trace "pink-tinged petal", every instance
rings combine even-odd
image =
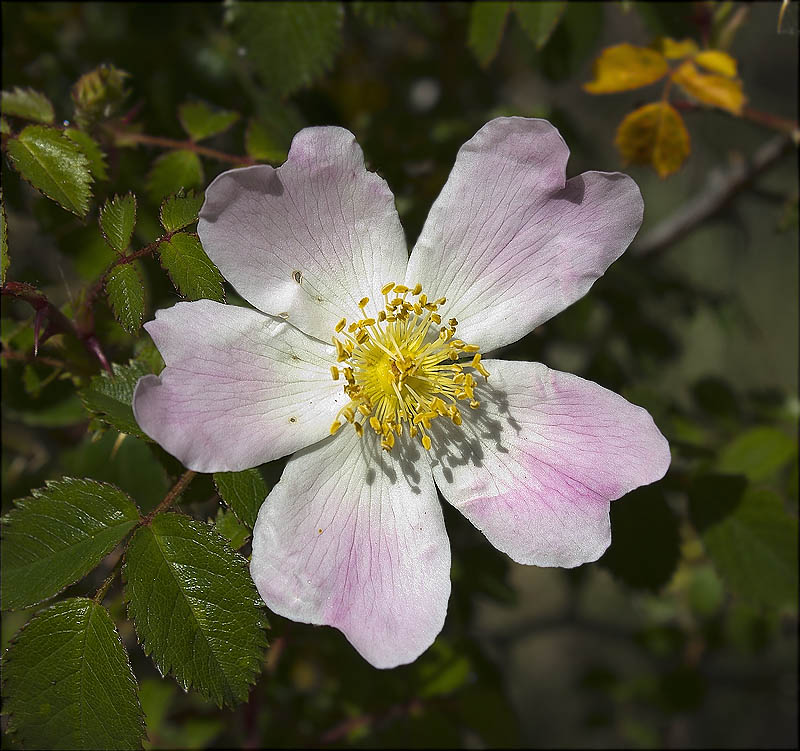
[[[262,506],[254,529],[251,573],[264,602],[276,613],[296,621],[337,627],[366,660],[376,667],[387,668],[411,662],[431,645],[444,623],[450,590],[450,550],[429,462],[419,448],[405,443],[405,458],[399,457],[397,443],[392,453],[381,451],[371,430],[360,441],[348,424],[335,437],[295,454],[287,464],[282,477]]]
[[[458,336],[488,351],[515,341],[580,298],[630,244],[642,221],[643,203],[636,183],[621,173],[587,172],[564,183],[568,149],[557,130],[545,120],[513,117],[492,120],[461,148],[447,182],[433,206],[409,260],[407,284],[422,283],[430,298],[447,297],[447,304],[440,312],[444,318],[454,317],[459,321]]]
[[[670,462],[669,446],[647,411],[626,401],[622,396],[577,376],[552,370],[539,363],[483,360],[490,375],[489,382],[475,390],[481,404],[478,410],[463,410],[463,428],[433,423],[434,449],[438,462],[434,463],[434,479],[443,496],[464,514],[498,548],[519,563],[547,566],[572,567],[598,559],[610,544],[609,502],[640,486],[657,481],[665,474]]]
[[[336,322],[345,316],[349,320],[359,316],[358,301],[364,297],[380,298],[380,289],[387,281],[402,281],[408,258],[404,235],[390,189],[383,179],[365,169],[363,154],[352,133],[340,127],[306,127],[295,136],[286,162],[278,169],[262,165],[227,171],[218,176],[208,187],[197,230],[208,256],[245,299],[264,312],[286,318],[301,330],[329,343]]]
[[[239,471],[287,454],[323,439],[342,404],[347,400],[340,384],[332,381],[329,366],[336,360],[333,348],[306,335],[284,322],[250,309],[202,300],[182,303],[156,313],[156,319],[144,325],[167,364],[159,376],[146,376],[138,382],[133,401],[134,414],[144,432],[189,468],[199,472]]]

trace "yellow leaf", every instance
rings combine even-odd
[[[655,82],[664,76],[670,70],[666,60],[660,52],[648,48],[638,47],[625,43],[605,49],[594,62],[594,80],[583,85],[584,90],[593,94],[612,93],[639,88]]]
[[[701,74],[692,63],[687,61],[680,66],[673,74],[673,80],[700,102],[725,109],[737,115],[741,113],[745,100],[741,81],[714,74]]]
[[[694,61],[708,70],[732,78],[736,76],[737,72],[737,64],[735,59],[726,53],[719,50],[705,50],[694,56]]]
[[[667,37],[660,37],[657,42],[657,47],[667,59],[679,59],[693,55],[698,52],[698,45],[691,39],[685,39],[679,42]]]
[[[663,179],[679,169],[690,152],[689,135],[680,115],[672,106],[665,102],[656,102],[643,106],[626,116],[618,127],[615,142],[617,147],[626,163],[651,164]]]

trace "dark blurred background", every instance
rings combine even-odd
[[[446,626],[435,646],[414,665],[380,673],[363,662],[339,633],[270,617],[272,646],[264,673],[245,707],[222,711],[160,677],[137,645],[127,620],[119,625],[139,678],[152,747],[357,745],[595,747],[797,747],[797,608],[795,558],[771,560],[772,531],[742,527],[738,549],[708,538],[694,505],[748,492],[775,495],[797,535],[798,326],[797,158],[795,146],[684,237],[646,252],[650,232],[694,204],[777,135],[773,129],[717,110],[685,112],[692,149],[682,170],[662,181],[649,166],[627,166],[645,196],[645,223],[635,243],[583,300],[503,352],[503,358],[536,360],[599,382],[649,409],[672,445],[674,467],[663,482],[620,499],[612,508],[613,546],[600,562],[569,571],[518,566],[490,546],[457,512],[444,508],[453,547],[453,591]],[[2,87],[30,86],[47,94],[65,121],[72,116],[70,89],[78,77],[106,61],[130,73],[128,106],[143,133],[183,140],[176,106],[193,97],[242,114],[242,121],[210,144],[233,155],[245,153],[245,126],[257,122],[278,164],[294,132],[304,125],[339,124],[354,131],[371,168],[388,179],[411,247],[461,145],[490,118],[507,114],[546,117],[559,127],[572,152],[567,173],[624,168],[614,146],[615,127],[634,107],[660,97],[659,85],[623,94],[592,96],[582,89],[602,48],[625,42],[645,46],[661,35],[701,40],[707,18],[720,3],[570,3],[555,31],[540,49],[511,12],[495,59],[483,67],[468,44],[472,9],[467,3],[319,3],[315,13],[338,8],[335,36],[308,39],[322,50],[303,84],[284,91],[288,73],[277,65],[257,23],[242,22],[240,3],[3,3]],[[83,412],[60,385],[22,388],[18,372],[3,371],[3,508],[49,478],[82,473],[116,482],[151,508],[168,487],[164,470],[145,444],[129,437],[115,453],[113,434],[90,444]],[[30,189],[3,163],[3,185],[12,254],[10,278],[36,283],[60,304],[103,271],[107,259],[93,219],[65,221],[62,211]],[[779,3],[729,3],[745,13],[731,44],[750,107],[796,122],[798,51],[796,2],[778,30]],[[158,235],[158,202],[148,198],[147,175],[160,150],[140,145],[110,153],[111,182],[96,185],[95,195],[133,189],[140,198],[136,243],[145,244]],[[156,263],[146,267],[147,319],[177,298]],[[142,344],[120,330],[105,310],[98,321],[114,361],[124,362]],[[201,489],[183,507],[199,518],[215,514],[214,487]],[[29,313],[3,301],[5,338]],[[33,612],[4,615],[3,646]],[[792,597],[758,595],[776,577],[786,579]],[[203,159],[205,184],[227,165]],[[755,567],[755,583],[742,584],[736,564]],[[282,462],[261,468],[268,483],[278,480]],[[743,486],[714,481],[719,476],[741,478]],[[123,616],[120,592],[111,612]]]

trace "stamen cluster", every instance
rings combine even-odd
[[[419,283],[413,288],[391,282],[381,288],[385,306],[375,318],[364,317],[349,324],[343,318],[336,324],[333,341],[341,367],[331,366],[333,380],[345,379],[344,391],[352,400],[339,411],[330,432],[335,434],[343,424],[341,418],[352,424],[358,436],[362,437],[366,424],[378,434],[384,450],[391,450],[405,423],[412,437],[419,435],[424,449],[431,450],[431,439],[427,432],[431,427],[431,421],[439,417],[447,417],[457,426],[463,421],[457,405],[460,400],[467,401],[471,409],[477,409],[481,403],[474,396],[475,378],[464,368],[470,368],[488,379],[489,373],[481,363],[478,347],[454,338],[458,321],[452,317],[443,325],[437,309],[447,301],[443,297],[429,302]],[[358,304],[363,314],[370,298],[365,297]],[[474,355],[469,363],[460,359],[466,355]]]

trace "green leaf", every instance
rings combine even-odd
[[[204,197],[203,193],[196,194],[193,190],[185,194],[181,192],[166,199],[162,202],[160,209],[160,220],[165,232],[175,232],[197,221],[199,211],[203,203]]]
[[[115,317],[122,327],[130,334],[135,335],[141,326],[144,312],[144,290],[139,272],[134,263],[123,263],[114,267],[108,275],[105,285],[108,300]]]
[[[197,235],[192,233],[179,233],[159,245],[158,250],[161,263],[178,291],[182,296],[190,300],[196,300],[206,298],[221,302],[225,301],[222,275],[204,251]]]
[[[286,159],[288,151],[281,138],[276,136],[267,126],[257,119],[250,119],[245,135],[245,148],[248,155],[256,160],[274,163],[282,163]]]
[[[74,128],[68,128],[63,131],[71,140],[78,144],[89,161],[89,168],[93,176],[98,180],[108,180],[107,172],[106,157],[95,140],[88,134],[84,131]]]
[[[651,485],[637,489],[611,504],[610,514],[611,518],[612,540],[611,545],[600,561],[613,575],[632,588],[657,591],[669,582],[680,558],[680,539],[677,519],[669,507],[660,487]]]
[[[472,3],[470,15],[468,44],[482,66],[487,66],[496,55],[502,38],[509,10],[511,6],[509,2],[499,2],[479,1]]]
[[[2,187],[0,187],[0,284],[5,284],[7,271],[10,264],[10,258],[8,250],[7,233],[7,222]]]
[[[768,479],[793,459],[797,453],[797,446],[794,440],[781,431],[771,427],[757,427],[744,432],[721,449],[716,468],[722,473],[742,473],[754,482],[760,482]]]
[[[232,548],[236,550],[240,549],[250,537],[250,532],[247,527],[240,523],[235,514],[231,511],[227,511],[219,507],[216,518],[213,523],[215,530],[228,540]]]
[[[30,88],[15,87],[13,91],[2,91],[2,103],[0,107],[4,116],[13,116],[48,124],[53,122],[55,116],[53,106],[46,96]]]
[[[192,687],[221,706],[246,700],[249,688],[261,667],[266,640],[264,629],[266,625],[246,561],[230,548],[226,539],[208,525],[173,512],[155,516],[151,525],[140,528],[129,543],[123,570],[129,612],[145,652],[151,656],[162,673],[172,672],[184,690]]]
[[[148,176],[147,187],[149,193],[155,202],[159,202],[168,195],[177,193],[182,189],[188,189],[202,186],[204,181],[203,167],[199,156],[194,152],[187,150],[178,150],[163,155],[156,160]]]
[[[133,360],[126,366],[112,363],[113,377],[105,371],[92,377],[89,386],[78,392],[83,404],[93,417],[121,432],[149,440],[141,430],[136,422],[131,406],[136,385],[139,379],[152,372],[146,363]]]
[[[246,49],[247,57],[255,66],[265,84],[279,95],[284,96],[312,83],[330,67],[341,42],[342,8],[339,2],[318,3],[314,2],[232,2],[227,5],[226,21],[230,24],[235,38]]]
[[[88,160],[78,145],[54,128],[38,125],[29,125],[20,132],[18,136],[7,141],[7,148],[15,168],[35,188],[70,212],[82,217],[88,213],[89,205],[91,177]]]
[[[45,488],[33,490],[30,497],[17,500],[15,508],[2,518],[3,562],[1,575],[3,608],[15,609],[32,606],[54,595],[87,574],[119,543],[138,521],[139,513],[135,504],[127,495],[114,486],[94,481],[67,478],[57,481],[48,481]]]
[[[121,254],[125,252],[130,242],[136,222],[136,198],[131,192],[124,196],[116,196],[112,199],[107,200],[100,212],[99,222],[102,234],[112,249]]]
[[[178,116],[182,126],[193,141],[199,141],[224,132],[238,120],[240,116],[237,112],[215,109],[201,101],[189,101],[179,105]]]
[[[733,591],[753,604],[775,607],[796,603],[798,583],[798,520],[787,513],[779,496],[771,491],[749,488],[732,512],[703,529],[702,538],[707,551],[719,573]],[[689,504],[698,502],[696,491]]]
[[[28,748],[67,749],[140,749],[145,734],[144,717],[137,695],[136,681],[120,637],[107,610],[90,599],[72,598],[57,603],[36,615],[18,634],[3,658],[3,681],[4,713],[8,715],[8,731]]]
[[[244,524],[251,529],[253,528],[260,508],[268,494],[268,490],[260,472],[254,468],[238,472],[214,473],[213,479],[221,498]]]
[[[7,135],[11,133],[11,128],[8,122],[4,117],[0,117],[0,134]]]
[[[554,2],[515,2],[512,7],[523,29],[534,43],[537,49],[543,48],[558,24],[567,6],[566,0],[561,0]]]

